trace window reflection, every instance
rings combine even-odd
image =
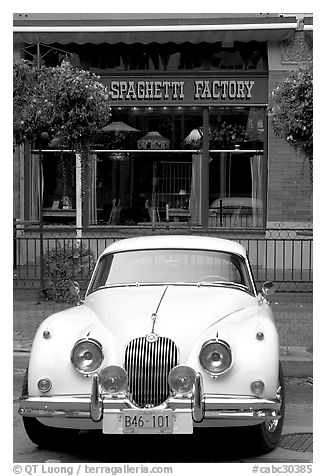
[[[158,224],[167,222],[200,224],[201,169],[202,129],[203,108],[180,107],[149,108],[113,108],[111,120],[132,126],[137,131],[116,133],[103,133],[96,137],[93,148],[105,151],[94,154],[91,170],[92,192],[89,199],[90,218],[93,225],[150,225],[153,220]],[[264,149],[264,119],[266,112],[263,107],[218,107],[209,109],[210,158],[209,167],[209,227],[259,227],[263,225],[263,177],[265,164],[262,153]],[[46,152],[43,158],[44,191],[43,197],[45,223],[75,223],[76,213],[75,155]],[[169,148],[160,153],[155,147],[144,150],[138,147],[139,139],[154,130],[168,140]],[[191,136],[198,138],[192,142],[186,143],[185,138]],[[34,196],[38,196],[36,180]]]
[[[246,43],[234,42],[232,47],[223,47],[221,42],[215,43],[202,43],[195,45],[190,43],[176,44],[172,43],[160,44],[153,43],[144,45],[139,43],[130,45],[121,43],[113,45],[107,44],[76,44],[72,43],[63,45],[56,43],[46,46],[41,45],[41,54],[42,60],[46,66],[58,66],[66,56],[64,52],[71,53],[70,60],[75,66],[102,74],[106,71],[163,71],[196,70],[267,70],[267,43],[254,41]],[[32,54],[37,55],[36,45],[28,45],[28,60]]]
[[[130,251],[103,256],[98,264],[89,293],[94,292],[102,286],[136,283],[181,283],[218,282],[223,285],[223,282],[230,282],[240,284],[252,291],[252,287],[246,266],[243,259],[238,256],[224,252],[193,250],[170,250],[159,249],[153,250]]]
[[[43,156],[43,213],[45,222],[53,223],[62,222],[62,220],[66,223],[75,223],[76,195],[75,164],[75,154],[44,153]]]

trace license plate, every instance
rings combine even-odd
[[[173,412],[170,408],[169,410],[122,410],[122,427],[124,433],[173,433]]]

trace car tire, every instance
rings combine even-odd
[[[23,417],[23,422],[25,430],[29,438],[33,443],[41,448],[48,449],[56,449],[63,448],[68,446],[70,447],[74,441],[74,439],[77,435],[79,430],[71,429],[65,429],[47,426],[41,423],[37,418],[33,417]]]
[[[78,435],[79,430],[73,429],[66,429],[47,426],[43,424],[35,417],[23,417],[23,424],[28,437],[33,443],[41,448],[54,449],[70,445],[74,442],[74,437]],[[28,396],[28,368],[25,373],[22,389],[22,397]]]
[[[282,433],[284,423],[285,409],[285,388],[284,377],[281,364],[279,366],[279,381],[281,402],[281,416],[279,420],[273,420],[267,421],[259,425],[248,428],[255,449],[255,453],[260,454],[267,453],[275,449],[278,445],[280,441]]]

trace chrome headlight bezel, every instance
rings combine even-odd
[[[184,365],[175,365],[170,371],[168,377],[168,382],[170,387],[176,395],[187,395],[193,392],[194,385],[195,383],[196,373],[191,367]]]
[[[206,373],[207,373],[213,377],[217,377],[224,374],[230,370],[232,366],[233,362],[233,358],[231,348],[229,344],[223,340],[219,339],[210,339],[202,344],[199,354],[199,360],[200,364]],[[226,356],[227,361],[225,366],[220,370],[213,370],[206,365],[205,364],[203,352],[204,353],[205,349],[207,353],[207,348],[212,346],[216,346],[215,351],[220,354],[219,350],[223,350],[223,355]],[[211,353],[213,353],[213,349]]]
[[[80,374],[85,375],[92,374],[96,372],[102,364],[104,356],[103,354],[102,345],[97,340],[90,338],[84,338],[77,341],[72,348],[70,358],[71,362],[74,367]],[[76,351],[80,345],[85,345],[89,346],[92,351],[94,348],[97,353],[97,358],[91,368],[83,369],[77,365],[76,360]],[[85,352],[90,352],[92,356],[92,353],[90,350],[86,349]]]
[[[99,383],[104,393],[112,395],[122,394],[125,393],[128,387],[128,376],[126,371],[123,367],[115,365],[111,365],[103,368],[99,374]]]

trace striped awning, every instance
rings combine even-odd
[[[270,40],[280,41],[293,38],[297,27],[297,20],[295,16],[284,17],[272,16],[259,17],[253,16],[251,17],[214,18],[167,18],[133,19],[118,19],[92,20],[82,19],[76,20],[68,19],[52,20],[18,19],[14,20],[14,42],[31,44],[41,42],[46,44],[57,43],[63,44],[74,43],[81,44],[90,43],[94,44],[107,43],[111,44],[122,43],[126,44],[139,43],[145,44],[152,43],[174,43],[178,44],[187,42],[194,43],[208,42],[207,43],[239,41],[243,42],[256,41],[260,42]]]

